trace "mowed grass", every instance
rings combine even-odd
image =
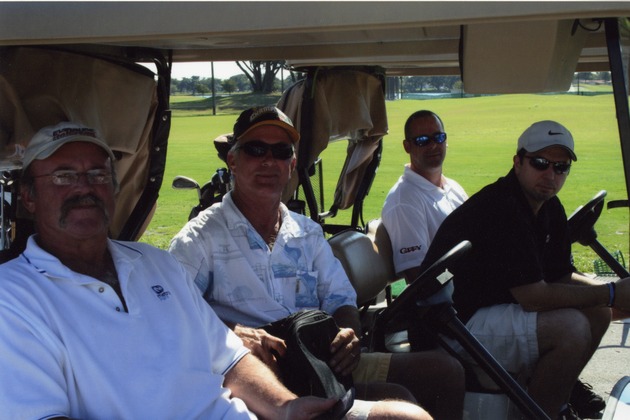
[[[444,168],[446,175],[457,180],[470,195],[507,173],[511,166],[518,136],[533,122],[545,119],[557,120],[568,127],[574,135],[578,160],[574,165],[560,196],[568,214],[603,189],[608,191],[607,201],[627,198],[612,95],[588,96],[566,95],[505,95],[456,99],[406,100],[387,101],[389,133],[385,138],[383,157],[373,185],[364,205],[364,217],[365,221],[378,217],[386,194],[399,177],[408,158],[402,147],[403,125],[408,115],[419,109],[429,109],[438,113],[443,119],[448,136],[448,153]],[[225,166],[217,157],[212,141],[217,136],[231,131],[238,112],[213,115],[176,111],[172,123],[165,176],[156,213],[141,240],[165,249],[174,234],[185,224],[190,210],[198,202],[195,191],[178,191],[171,188],[172,179],[177,175],[184,175],[194,178],[201,184],[210,179],[216,169]],[[628,257],[628,208],[609,209],[605,208],[596,226],[598,238],[610,251],[621,250],[624,256]],[[336,141],[323,152],[325,204],[330,205],[337,180],[346,155],[347,141]],[[581,271],[593,272],[594,252],[580,245],[573,245],[576,264]],[[343,211],[328,223],[349,224],[351,210]]]

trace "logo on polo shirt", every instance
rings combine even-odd
[[[169,291],[165,291],[165,289],[160,285],[156,285],[151,287],[152,289],[160,300],[165,300],[169,298],[171,294]]]
[[[402,254],[411,253],[409,252],[419,251],[421,248],[420,244],[412,247],[401,248],[399,252]]]

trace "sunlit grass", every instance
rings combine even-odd
[[[407,100],[387,102],[389,133],[385,138],[382,161],[369,195],[364,204],[364,220],[379,217],[384,198],[401,173],[408,157],[402,148],[403,125],[408,115],[419,109],[430,109],[441,115],[449,136],[449,146],[445,169],[446,175],[455,179],[471,194],[507,173],[510,168],[518,136],[533,122],[544,119],[554,119],[567,126],[574,135],[578,160],[573,167],[560,197],[568,214],[592,197],[598,190],[608,190],[607,200],[628,199],[626,189],[612,95],[588,96],[566,95],[505,95],[457,99]],[[202,183],[208,180],[217,168],[225,166],[217,157],[212,141],[217,136],[231,131],[238,111],[213,116],[202,109],[199,114],[186,114],[194,111],[174,111],[165,176],[156,213],[142,240],[163,248],[186,221],[190,208],[196,204],[196,193],[192,191],[174,191],[169,184],[175,175],[187,175]],[[600,241],[610,250],[621,250],[628,257],[628,208],[609,209],[605,209],[596,226]],[[340,169],[345,159],[347,142],[341,141],[329,145],[322,155],[324,164],[326,203],[330,205]],[[590,272],[594,269],[591,261],[597,257],[590,249],[577,245],[573,247],[576,264],[580,270]],[[350,211],[343,211],[329,223],[350,223]],[[240,105],[246,107],[253,103],[242,96]]]

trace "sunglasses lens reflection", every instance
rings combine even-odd
[[[422,135],[417,137],[413,140],[416,145],[421,147],[427,145],[432,139],[436,144],[441,144],[445,142],[447,138],[446,133],[440,132],[432,135]]]
[[[570,163],[558,162],[552,162],[544,158],[536,157],[527,157],[529,161],[531,166],[537,170],[544,171],[548,169],[551,164],[553,169],[556,174],[565,174],[569,172],[571,165]]]
[[[272,144],[268,144],[261,141],[251,141],[240,146],[239,149],[243,150],[248,155],[256,158],[265,156],[270,149],[273,158],[281,160],[285,160],[291,158],[294,152],[293,146],[285,143]]]

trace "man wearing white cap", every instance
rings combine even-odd
[[[527,128],[518,140],[517,152],[513,159],[513,167],[505,177],[485,187],[449,215],[439,229],[425,259],[424,269],[462,239],[472,242],[472,251],[449,267],[455,276],[454,306],[460,318],[468,328],[509,372],[529,375],[528,392],[551,418],[579,418],[567,403],[580,373],[595,351],[611,320],[611,306],[626,310],[630,307],[629,278],[611,284],[599,283],[577,273],[572,263],[565,211],[557,196],[569,174],[572,162],[577,161],[572,134],[561,124],[551,121],[540,121]],[[582,387],[582,403],[580,416],[591,415],[603,408],[603,400]]]
[[[37,233],[29,238],[25,251],[18,257],[0,266],[0,405],[4,418],[151,418],[155,419],[194,418],[254,419],[256,415],[266,418],[309,418],[325,412],[335,404],[335,399],[299,398],[282,386],[270,370],[247,350],[240,339],[224,325],[205,302],[182,266],[166,252],[142,243],[108,240],[109,221],[114,210],[115,179],[113,151],[91,129],[68,122],[41,129],[30,142],[24,157],[21,196],[24,207],[33,214]]]

